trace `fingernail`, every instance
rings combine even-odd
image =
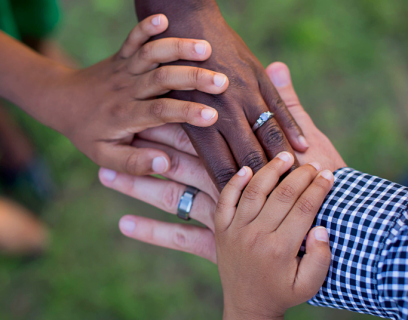
[[[227,77],[225,75],[221,74],[215,74],[214,77],[214,84],[218,87],[223,87],[227,80]]]
[[[238,171],[237,175],[242,177],[246,175],[247,171],[248,170],[244,167],[243,167]]]
[[[155,26],[159,26],[161,21],[161,17],[160,15],[155,17],[154,17],[151,22],[153,22],[151,23]]]
[[[300,136],[298,140],[301,145],[306,148],[309,148],[309,143],[308,145],[307,141],[304,136]]]
[[[135,230],[136,224],[134,221],[126,219],[124,219],[120,221],[120,230],[124,232],[125,233],[131,233]]]
[[[157,173],[163,173],[167,171],[168,166],[168,162],[166,158],[164,157],[157,157],[153,159],[152,167],[153,171]]]
[[[324,178],[329,181],[333,181],[334,179],[333,173],[332,172],[328,170],[325,170],[321,172],[320,175]]]
[[[287,162],[291,159],[291,154],[290,154],[287,152],[282,152],[280,153],[276,156],[282,160],[282,161]]]
[[[203,110],[202,108],[201,114],[202,118],[208,121],[213,119],[216,115],[216,111],[213,109],[208,108],[204,108]]]
[[[284,87],[290,84],[290,77],[288,72],[284,69],[281,69],[277,71],[272,73],[272,80],[273,84],[277,87]]]
[[[329,238],[328,233],[325,227],[319,227],[315,229],[314,234],[316,240],[328,243],[329,242]]]
[[[197,53],[201,55],[204,55],[206,52],[207,47],[206,43],[196,43],[194,47],[194,48],[196,52]]]
[[[117,175],[117,172],[109,169],[103,168],[100,171],[100,172],[102,179],[107,181],[110,182],[114,181]]]
[[[318,171],[322,170],[321,169],[321,165],[317,162],[313,162],[309,163],[311,165]]]

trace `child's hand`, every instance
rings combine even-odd
[[[202,127],[210,126],[216,122],[218,115],[215,109],[201,104],[157,97],[173,90],[197,90],[211,94],[220,94],[226,90],[229,82],[225,75],[199,68],[186,66],[160,66],[160,64],[178,60],[204,61],[211,56],[211,44],[202,40],[168,38],[146,43],[149,38],[166,30],[168,26],[168,19],[160,14],[148,18],[137,25],[129,35],[121,50],[114,56],[102,62],[83,70],[70,70],[61,82],[56,83],[53,87],[55,93],[51,101],[54,107],[51,118],[48,111],[42,121],[64,134],[83,152],[100,166],[131,174],[138,175],[166,172],[170,167],[170,159],[166,153],[157,149],[138,149],[131,146],[135,134],[143,130],[170,122],[183,122]]]
[[[218,265],[224,292],[224,319],[283,319],[284,313],[290,307],[303,303],[315,295],[323,283],[329,268],[331,256],[326,228],[317,227],[308,233],[306,244],[306,253],[301,260],[297,255],[300,247],[325,197],[333,185],[334,179],[332,173],[326,170],[319,173],[320,165],[316,163],[302,166],[289,175],[276,187],[280,177],[293,165],[294,159],[290,153],[282,152],[252,178],[252,170],[245,166],[229,182],[220,196],[215,216],[216,241]]]

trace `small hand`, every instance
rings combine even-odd
[[[172,224],[136,216],[126,216],[121,219],[120,226],[121,230],[125,235],[141,241],[194,254],[216,262],[214,232],[214,214],[219,195],[216,188],[207,174],[204,166],[197,156],[187,136],[179,124],[171,124],[160,127],[146,130],[140,133],[134,144],[150,145],[156,148],[161,148],[170,154],[172,164],[168,172],[164,176],[170,180],[157,179],[152,177],[136,177],[100,169],[100,179],[103,184],[108,187],[155,206],[169,213],[176,214],[179,199],[186,189],[186,185],[191,185],[201,190],[194,201],[190,216],[206,225],[209,229],[183,224]],[[292,85],[288,68],[283,64],[278,62],[270,65],[267,69],[268,74],[296,120],[302,127],[310,142],[310,148],[304,153],[297,154],[302,165],[310,162],[317,161],[321,164],[322,168],[334,171],[346,165],[341,157],[326,136],[318,130],[306,112],[301,106]],[[126,225],[131,226],[133,229],[125,229]]]
[[[207,127],[213,125],[219,116],[216,110],[203,104],[166,98],[156,98],[172,90],[198,90],[211,94],[219,94],[225,91],[228,86],[228,80],[225,75],[200,68],[183,66],[160,66],[160,64],[181,59],[200,61],[208,59],[211,54],[211,47],[206,41],[198,40],[169,38],[145,43],[153,36],[164,32],[168,26],[168,19],[163,15],[155,15],[139,23],[130,34],[119,52],[109,59],[83,70],[68,70],[60,82],[53,84],[56,94],[54,102],[55,110],[52,114],[51,126],[66,135],[75,145],[80,150],[99,165],[121,172],[136,175],[166,172],[170,167],[170,157],[164,152],[154,148],[139,149],[131,146],[135,134],[149,128],[172,122],[187,123],[193,126]]]
[[[293,156],[287,152],[282,152],[254,176],[250,168],[244,166],[231,180],[224,189],[219,199],[215,216],[215,231],[218,267],[224,292],[224,319],[282,319],[286,310],[291,307],[307,301],[314,296],[322,285],[329,269],[331,255],[327,230],[318,226],[309,232],[314,219],[325,197],[332,187],[334,179],[332,173],[328,170],[320,171],[319,163],[312,163],[301,167],[292,172],[278,185],[280,177],[291,168],[294,161]],[[298,252],[307,233],[306,252],[302,259],[298,257]]]

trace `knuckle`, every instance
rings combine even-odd
[[[217,203],[216,210],[216,212],[220,213],[224,212],[228,209],[228,205],[224,197],[220,197]]]
[[[301,198],[297,201],[296,206],[300,214],[304,215],[308,215],[312,214],[315,210],[316,207],[313,200],[311,199],[305,198]]]
[[[139,155],[135,153],[131,153],[127,158],[124,165],[124,171],[129,174],[132,174],[137,175],[138,173],[138,169],[137,171],[139,160]]]
[[[268,146],[280,146],[284,144],[286,140],[286,138],[280,127],[276,124],[269,123],[261,133],[261,138],[264,143]]]
[[[271,98],[270,103],[274,111],[278,113],[287,112],[287,108],[285,103],[284,102],[281,98],[279,94],[277,94],[273,97]]]
[[[143,21],[143,22],[138,24],[134,29],[134,31],[133,29],[134,35],[142,34],[145,35],[149,35],[150,33],[150,23],[147,23],[147,21]]]
[[[120,118],[124,115],[123,114],[125,111],[122,105],[120,104],[117,104],[113,105],[108,108],[108,112],[110,119],[115,119]]]
[[[166,102],[162,99],[157,99],[153,101],[152,102],[150,108],[150,112],[153,117],[158,118],[162,118],[164,112],[166,108]]]
[[[254,201],[259,199],[260,198],[264,197],[264,193],[259,185],[255,183],[250,183],[246,188],[242,196],[244,200]]]
[[[195,67],[190,69],[189,78],[190,82],[196,84],[200,82],[204,77],[204,72],[201,68],[197,68]]]
[[[264,156],[262,152],[258,151],[253,151],[249,153],[243,158],[241,166],[249,166],[253,171],[255,173],[258,171],[267,163]]]
[[[283,182],[276,190],[275,197],[278,201],[285,203],[289,203],[293,200],[296,195],[296,191],[294,187],[288,184],[284,184]]]
[[[244,244],[248,250],[252,251],[256,249],[257,247],[261,245],[260,242],[262,242],[263,237],[263,233],[259,231],[253,231],[255,232],[250,232],[245,238],[245,244]]]
[[[154,73],[153,74],[153,82],[156,84],[164,84],[168,82],[169,75],[168,71],[165,67],[161,67],[161,68],[156,69]]]
[[[285,123],[286,128],[289,129],[296,129],[301,130],[299,126],[294,118],[290,116]]]
[[[182,114],[185,120],[190,119],[193,113],[193,112],[196,108],[195,109],[195,104],[190,102],[184,102],[182,108]]]
[[[184,170],[182,165],[182,161],[179,154],[171,154],[171,166],[168,173],[175,176],[183,176],[183,172]]]
[[[152,56],[152,52],[153,50],[152,45],[153,44],[149,43],[147,44],[146,44],[139,49],[139,58],[142,60],[151,60]]]
[[[222,190],[226,185],[236,173],[236,170],[232,168],[217,168],[215,172],[214,173],[214,179],[218,187],[219,186]]]
[[[176,133],[175,140],[175,144],[177,149],[182,150],[186,150],[189,146],[191,143],[190,139],[182,127],[179,127],[179,128]]]
[[[162,199],[163,205],[166,211],[171,212],[173,212],[177,207],[180,199],[181,193],[180,195],[180,190],[175,183],[169,183],[165,188],[163,192]]]
[[[173,241],[176,247],[184,251],[190,252],[200,256],[209,256],[211,249],[208,242],[201,236],[190,237],[186,235],[186,233],[181,230],[176,230],[173,236]]]
[[[287,246],[280,242],[277,242],[273,247],[272,253],[271,253],[274,260],[285,260],[285,258],[287,255]]]
[[[177,56],[181,56],[183,53],[184,45],[184,40],[180,39],[174,39],[173,44],[174,51]]]

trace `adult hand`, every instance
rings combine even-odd
[[[172,166],[164,176],[170,180],[163,180],[152,177],[135,177],[117,173],[104,169],[100,170],[100,179],[103,184],[108,187],[155,206],[169,213],[176,214],[179,200],[187,185],[191,185],[201,190],[196,197],[190,214],[191,218],[203,223],[207,228],[188,225],[167,223],[147,218],[128,215],[122,218],[120,222],[120,229],[124,235],[148,243],[194,254],[216,262],[214,232],[214,214],[219,195],[206,172],[204,166],[197,156],[187,136],[179,124],[172,124],[144,131],[138,135],[139,137],[134,143],[138,145],[150,145],[162,148],[170,154]],[[302,127],[311,146],[305,153],[297,155],[302,165],[310,162],[317,161],[321,164],[322,169],[333,171],[346,166],[343,160],[330,141],[315,125],[301,105],[292,85],[289,70],[283,63],[277,62],[270,65],[267,69],[268,74],[296,120]]]
[[[168,20],[164,15],[159,14],[145,19],[134,28],[118,53],[96,65],[80,70],[69,69],[33,52],[17,41],[0,32],[0,95],[15,103],[38,120],[67,136],[74,144],[80,150],[98,165],[135,175],[161,173],[168,170],[170,158],[162,151],[150,148],[142,150],[130,146],[136,133],[149,128],[172,122],[181,123],[186,122],[194,126],[211,126],[216,122],[218,114],[215,109],[200,103],[158,97],[172,90],[200,90],[209,94],[220,94],[228,88],[228,80],[225,75],[212,71],[190,66],[160,66],[160,64],[180,59],[201,61],[209,58],[211,54],[211,47],[208,42],[201,40],[169,38],[146,42],[153,36],[164,32],[168,26]]]
[[[215,0],[175,0],[171,1],[157,0],[142,1],[136,0],[136,9],[140,19],[155,13],[164,13],[169,18],[170,26],[166,32],[154,38],[173,37],[191,37],[208,40],[214,50],[212,55],[206,62],[192,62],[180,61],[175,64],[197,66],[226,74],[230,81],[229,89],[221,95],[215,96],[196,91],[188,92],[172,91],[166,96],[182,100],[198,102],[214,107],[219,113],[218,121],[213,126],[205,128],[197,128],[187,124],[183,126],[212,178],[220,191],[241,166],[249,166],[256,172],[281,151],[289,151],[293,153],[292,147],[296,150],[304,152],[308,146],[300,128],[296,123],[265,72],[261,64],[241,39],[227,24],[221,14]],[[254,134],[251,129],[262,113],[271,110],[276,116],[259,129]]]
[[[328,169],[333,172],[340,168],[347,166],[342,158],[328,138],[316,127],[311,118],[302,106],[295,91],[292,83],[289,69],[284,63],[276,62],[268,66],[266,71],[292,115],[303,130],[304,133],[310,146],[306,152],[302,153],[296,151],[296,155],[301,165],[314,161],[318,161],[322,166],[323,169]]]

